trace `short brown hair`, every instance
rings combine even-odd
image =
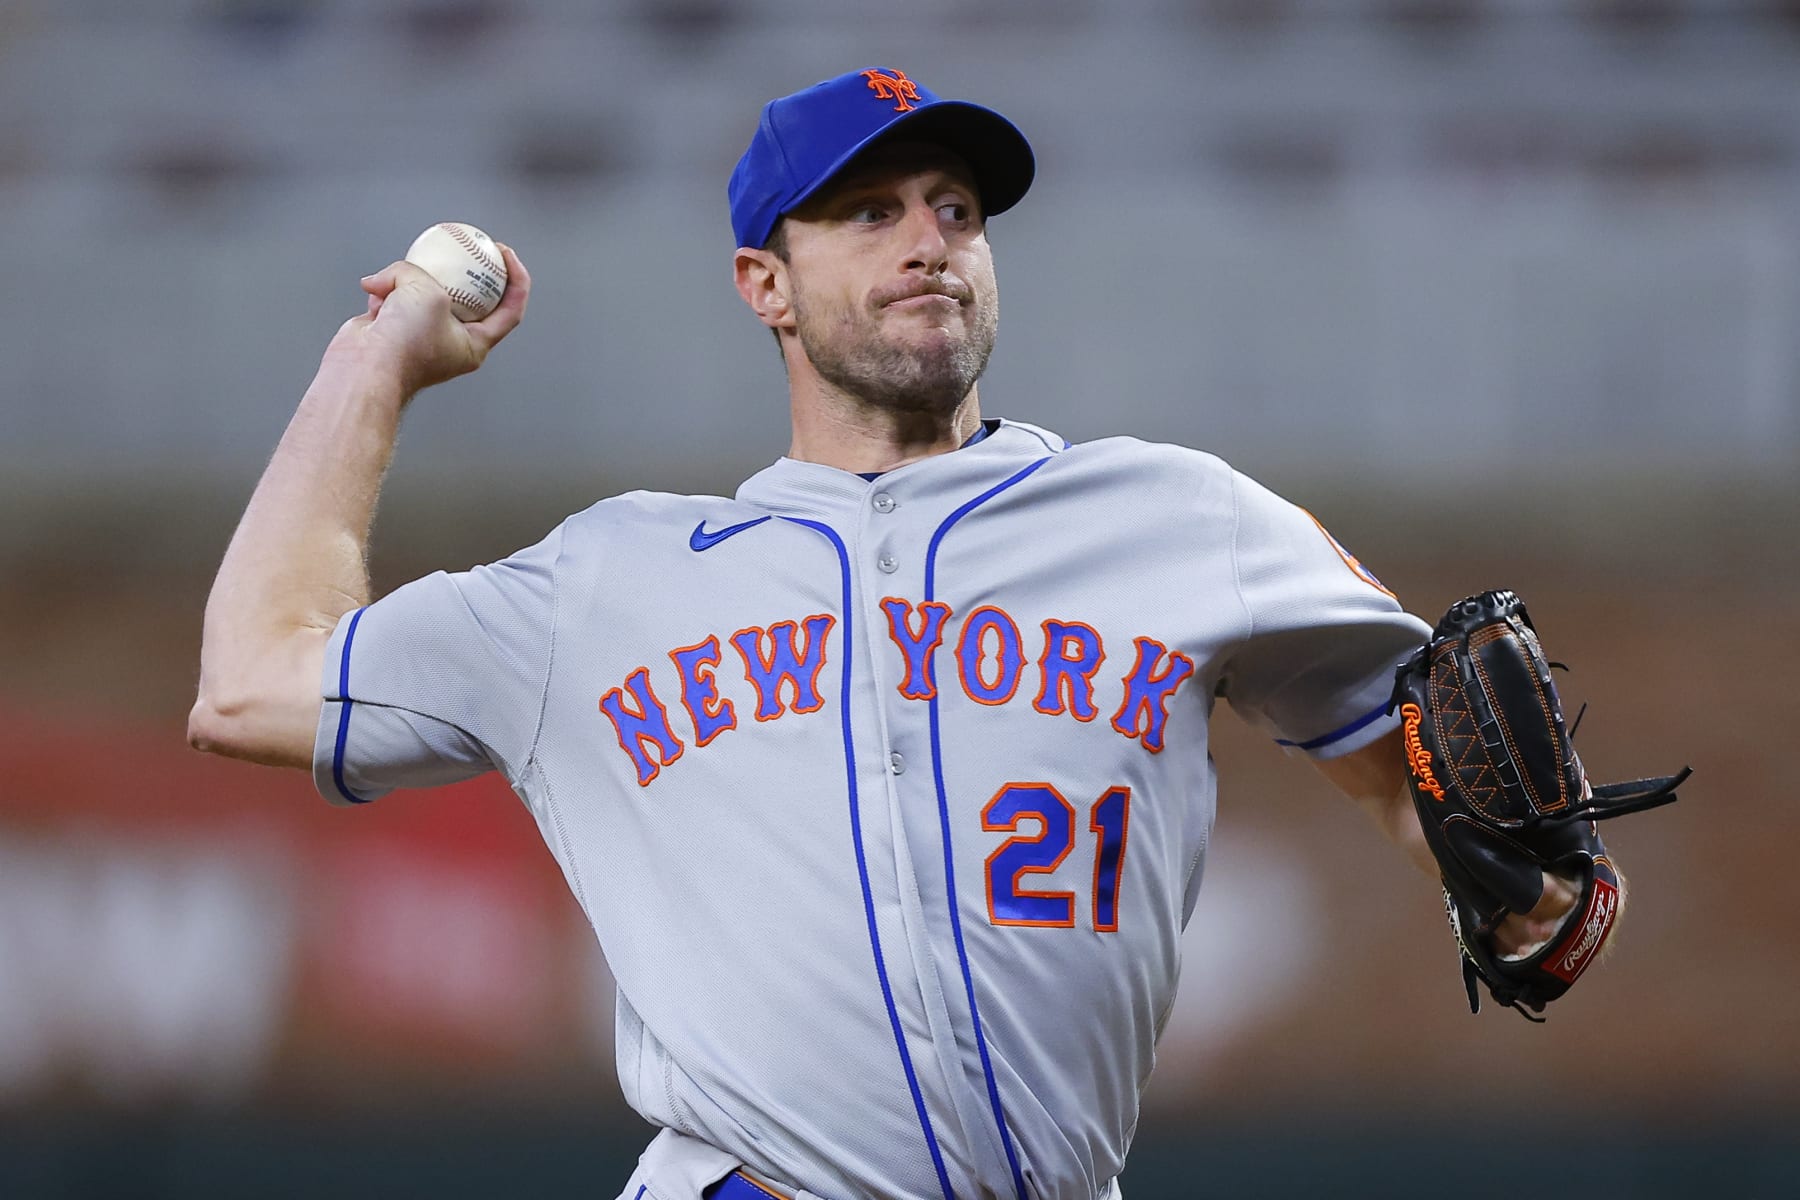
[[[789,250],[787,242],[786,216],[777,219],[776,225],[761,249],[773,254],[784,263],[789,262]]]

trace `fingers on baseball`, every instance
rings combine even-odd
[[[472,328],[480,330],[482,335],[489,339],[489,345],[497,342],[518,325],[522,318],[528,301],[531,284],[530,274],[511,247],[503,243],[496,243],[502,254],[507,271],[507,283],[498,306],[479,322],[473,323]]]
[[[378,315],[384,301],[392,294],[399,281],[397,268],[407,265],[402,262],[397,262],[375,273],[364,277],[359,281],[361,289],[368,295],[366,316],[372,318]]]
[[[384,298],[392,292],[397,283],[397,269],[406,265],[402,262],[395,262],[377,272],[363,277],[360,281],[361,289],[374,298]]]

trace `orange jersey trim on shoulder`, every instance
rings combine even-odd
[[[1350,553],[1310,511],[1303,508],[1300,510],[1311,520],[1345,564],[1357,577],[1384,594],[1398,602],[1398,596],[1383,584],[1360,560]]]

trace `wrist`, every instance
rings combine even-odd
[[[1540,952],[1562,934],[1577,907],[1583,892],[1583,884],[1579,878],[1545,872],[1542,897],[1530,913],[1509,915],[1498,932],[1500,957],[1507,960],[1522,960]]]
[[[366,331],[346,326],[328,343],[310,392],[327,391],[398,413],[419,389],[409,378],[404,359],[377,341],[366,336]]]

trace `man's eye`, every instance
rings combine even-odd
[[[959,224],[967,221],[970,215],[969,208],[965,203],[953,202],[939,206],[939,213],[950,221]]]
[[[871,203],[855,207],[849,214],[849,220],[853,223],[869,224],[878,222],[884,214],[884,209],[879,205]]]

